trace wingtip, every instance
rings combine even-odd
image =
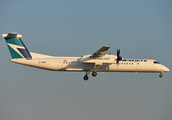
[[[106,45],[102,47],[109,47],[110,49],[110,46]]]

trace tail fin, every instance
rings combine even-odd
[[[11,54],[12,59],[20,58],[31,59],[32,59],[32,57],[29,52],[25,45],[24,44],[21,39],[22,35],[15,33],[11,33],[7,34],[2,34],[2,38],[3,36],[6,41],[8,47]]]

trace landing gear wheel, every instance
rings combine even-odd
[[[164,76],[161,74],[158,76],[161,78]]]
[[[163,74],[161,72],[159,76],[161,79],[163,76]]]
[[[97,74],[98,73],[94,71],[92,74],[92,75],[94,78]]]
[[[90,71],[86,71],[86,73],[83,79],[86,81],[87,81],[89,77],[88,78],[88,73],[89,75]]]
[[[88,80],[88,76],[86,76],[88,75],[84,76],[84,80],[87,81]]]

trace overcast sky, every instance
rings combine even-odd
[[[134,0],[48,0],[2,0],[0,6],[0,33],[5,34],[12,32],[17,32],[23,36],[22,39],[29,51],[44,54],[58,56],[81,56],[93,53],[105,45],[111,46],[108,52],[116,55],[117,49],[121,48],[121,56],[125,58],[154,59],[165,65],[172,70],[172,65],[170,61],[172,60],[172,1],[168,0],[146,0],[142,1]],[[86,72],[61,72],[49,71],[21,65],[10,62],[11,57],[4,39],[1,36],[0,41],[0,120],[172,120],[172,76],[171,71],[167,73],[163,73],[164,77],[159,79],[159,73],[102,73],[100,71],[96,77],[89,76],[89,80],[84,82],[83,77]]]

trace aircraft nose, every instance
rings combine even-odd
[[[165,72],[169,72],[171,70],[165,66],[162,66],[162,71]]]

